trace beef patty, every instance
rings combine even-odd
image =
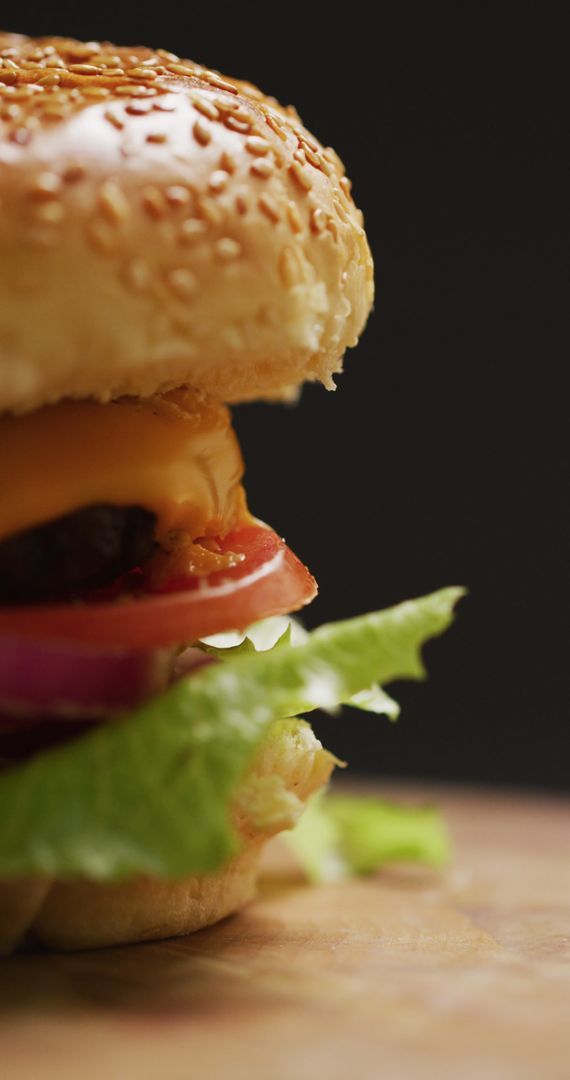
[[[0,603],[13,604],[69,600],[89,590],[110,584],[123,574],[138,566],[153,553],[156,519],[154,514],[138,506],[121,507],[105,504],[93,504],[52,521],[11,536],[0,542]]]

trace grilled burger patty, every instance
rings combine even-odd
[[[153,553],[156,515],[139,506],[122,507],[105,504],[94,504],[47,523],[11,536],[0,542],[0,603],[15,604],[67,600],[88,590],[110,584],[124,573],[138,566]]]

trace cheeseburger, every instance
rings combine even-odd
[[[340,160],[305,129],[296,113],[253,87],[161,50],[0,33],[0,946],[7,952],[25,939],[68,950],[185,934],[224,917],[252,896],[261,846],[271,835],[295,825],[308,799],[327,783],[335,761],[298,714],[347,702],[390,715],[394,705],[379,686],[397,677],[421,677],[420,645],[448,625],[457,589],[306,634],[285,618],[314,599],[317,583],[284,541],[248,509],[241,454],[227,405],[258,398],[289,399],[307,379],[331,387],[346,348],[357,343],[373,299],[372,263],[363,225]]]

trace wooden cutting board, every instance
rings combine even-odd
[[[265,869],[258,900],[246,912],[187,939],[76,955],[27,955],[0,961],[0,1074],[3,1080],[186,1080],[191,1077],[260,1080],[338,1080],[382,1077],[392,1080],[527,1080],[567,1080],[570,1076],[570,800],[446,789],[400,789],[402,798],[436,798],[446,812],[456,845],[456,860],[443,876],[408,868],[389,871],[370,879],[314,888],[301,883],[284,854],[274,851]]]

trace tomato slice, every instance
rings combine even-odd
[[[221,550],[244,554],[244,560],[233,568],[213,573],[207,577],[188,578],[176,591],[153,595],[122,596],[114,602],[25,606],[0,609],[0,635],[116,646],[149,647],[185,644],[218,632],[243,629],[253,622],[265,617],[297,610],[312,600],[318,590],[313,576],[274,531],[264,526],[253,524],[237,529],[219,541]]]

